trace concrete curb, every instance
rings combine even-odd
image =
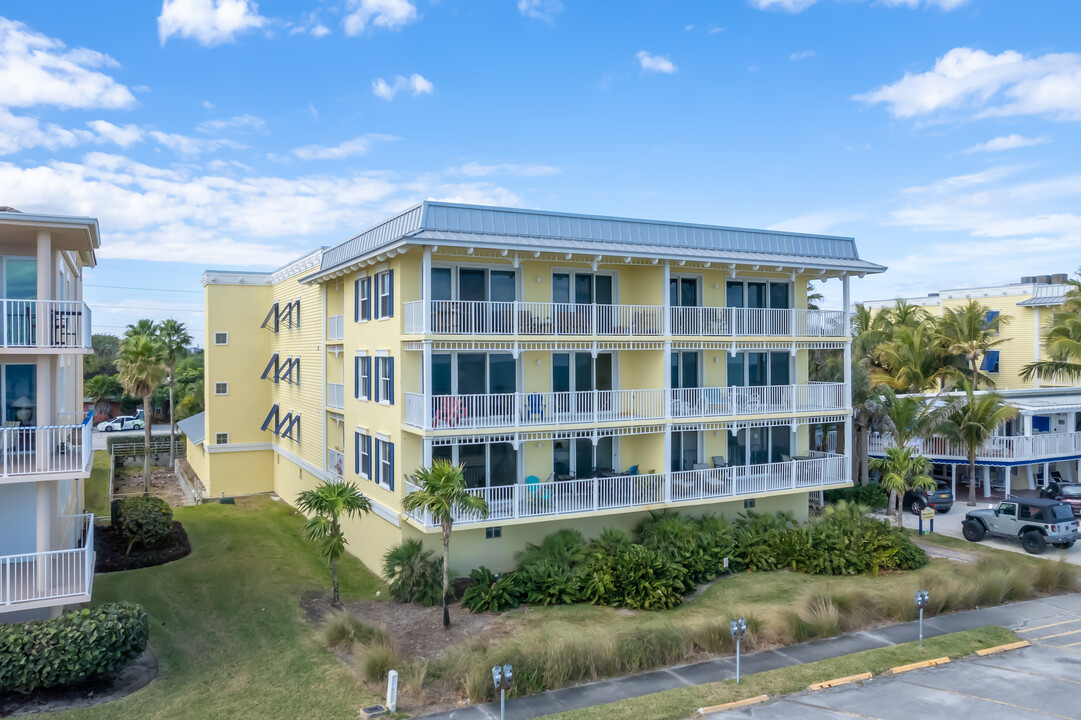
[[[714,706],[703,707],[698,709],[698,715],[704,715],[711,714],[747,706],[759,704],[769,700],[769,695],[761,695],[757,696]]]
[[[873,676],[871,672],[865,672],[859,674],[837,678],[831,680],[814,683],[808,686],[808,690],[814,691],[831,688],[839,686],[872,679]]]

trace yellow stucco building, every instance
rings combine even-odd
[[[842,280],[847,308],[848,278],[885,269],[859,258],[853,239],[427,202],[384,221],[331,249],[317,250],[272,273],[206,272],[206,410],[185,422],[189,461],[210,498],[273,491],[287,502],[321,481],[353,480],[372,501],[373,513],[348,523],[349,550],[375,570],[388,548],[409,536],[437,546],[440,536],[428,517],[400,511],[414,469],[442,457],[464,465],[468,485],[489,501],[490,517],[459,517],[455,524],[451,569],[461,574],[480,564],[510,570],[515,552],[562,527],[577,527],[589,538],[609,526],[630,528],[652,510],[670,508],[696,514],[788,510],[805,517],[810,493],[850,482],[850,383],[808,382],[808,353],[819,348],[849,354],[848,311],[806,310],[807,281]],[[842,429],[823,441],[823,427]]]

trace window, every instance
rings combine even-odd
[[[228,332],[214,332],[214,345],[228,345]]]
[[[393,404],[394,393],[393,386],[393,358],[389,357],[377,357],[375,360],[375,370],[376,378],[375,395],[374,399],[378,402],[386,404]]]
[[[996,322],[1000,316],[1000,311],[994,310],[989,310],[985,312],[985,325],[989,327],[992,326],[992,323]],[[997,334],[999,331],[998,327],[994,327],[991,331]]]
[[[384,318],[389,318],[393,316],[393,270],[375,274],[375,283],[376,305],[374,317],[381,319]]]
[[[989,373],[999,373],[999,366],[1000,350],[988,350],[984,356],[979,370]]]
[[[371,358],[367,356],[357,356],[355,359],[355,398],[362,400],[371,400]]]
[[[229,442],[229,433],[215,433],[215,443],[219,445],[228,444]]]
[[[393,481],[394,469],[394,444],[377,438],[375,441],[375,479],[376,483],[390,490],[394,489]]]
[[[754,508],[756,503],[755,499],[748,499],[744,501],[744,509],[750,509]]]
[[[229,387],[227,382],[214,382],[214,394],[220,396],[228,394],[228,387]]]
[[[371,479],[371,468],[372,440],[371,436],[363,432],[355,431],[355,471],[357,475],[366,479]]]
[[[1011,503],[1002,503],[999,507],[999,514],[1005,516],[1016,517],[1016,505]]]
[[[489,527],[485,529],[485,539],[497,539],[501,537],[501,527]]]
[[[355,281],[354,292],[355,296],[354,309],[355,322],[363,322],[371,319],[372,315],[371,298],[371,277],[365,276]]]

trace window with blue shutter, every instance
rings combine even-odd
[[[387,443],[388,465],[389,468],[386,480],[386,484],[389,490],[394,490],[394,447],[393,443]]]
[[[355,281],[355,322],[363,322],[371,319],[372,315],[371,310],[371,276],[365,276]]]
[[[981,371],[989,373],[999,373],[999,366],[1000,350],[988,350],[984,356],[980,368]]]
[[[985,325],[989,326],[998,319],[1000,315],[1000,311],[994,310],[989,310],[985,312]],[[992,331],[998,334],[998,330],[997,328]]]
[[[364,435],[363,439],[362,458],[361,467],[363,475],[368,478],[371,478],[372,468],[371,469],[372,447],[372,439],[370,435]]]
[[[359,476],[360,475],[361,461],[360,444],[361,446],[361,435],[359,432],[355,432],[354,443],[354,448],[355,462],[354,473]]]
[[[371,396],[371,358],[367,356],[358,356],[355,357],[355,398],[362,400],[369,400]]]
[[[394,403],[394,358],[389,356],[386,360],[386,364],[388,376],[388,384],[389,390],[386,399],[392,406]]]

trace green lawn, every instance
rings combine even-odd
[[[95,580],[94,601],[133,600],[145,606],[151,617],[151,642],[161,665],[159,677],[147,688],[117,702],[57,716],[65,718],[121,720],[258,718],[264,720],[306,718],[357,718],[359,708],[375,701],[336,657],[316,644],[309,624],[298,604],[304,590],[329,588],[329,571],[301,536],[302,521],[285,503],[259,497],[238,500],[238,504],[177,508],[174,516],[185,524],[194,551],[189,557],[164,566],[99,576]],[[384,585],[351,556],[341,566],[342,597],[353,599],[371,598]]]
[[[92,467],[90,476],[84,483],[84,500],[86,512],[104,517],[109,515],[108,498],[109,493],[108,489],[109,477],[110,457],[107,451],[99,450],[94,452]]]
[[[552,715],[544,716],[544,720],[679,720],[695,715],[698,708],[720,704],[765,694],[773,697],[803,690],[812,683],[868,672],[877,675],[895,666],[943,656],[953,659],[966,656],[979,649],[1014,642],[1018,636],[1001,627],[984,627],[925,640],[923,649],[912,643],[872,650],[832,659],[745,676],[739,686],[733,680],[671,690],[613,703]]]

